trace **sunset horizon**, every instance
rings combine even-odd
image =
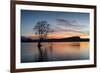
[[[58,38],[56,39],[71,37],[77,36],[81,38],[89,38],[89,14],[87,13],[69,12],[63,12],[49,11],[51,12],[47,11],[43,11],[29,10],[21,10],[21,36],[24,36],[34,38],[34,37],[37,38],[39,37],[36,35],[34,29],[33,31],[34,26],[38,23],[36,22],[43,21],[47,21],[47,22],[50,26],[51,29],[53,29],[53,32],[49,32],[47,36],[47,38]]]
[[[51,35],[50,37],[50,35],[45,38],[47,39],[58,39],[67,38],[74,37],[78,37],[83,39],[88,38],[89,40],[89,36],[57,36]],[[34,39],[40,39],[35,35],[33,36],[20,36],[23,37]]]

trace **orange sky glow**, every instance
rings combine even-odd
[[[47,38],[57,38],[55,39],[65,38],[69,37],[78,36],[81,38],[89,38],[89,35],[86,33],[80,33],[68,32],[60,32],[58,33],[54,33],[48,34]],[[28,34],[28,36],[30,36],[32,38],[37,38],[37,35],[33,34]]]

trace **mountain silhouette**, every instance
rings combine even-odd
[[[89,41],[89,38],[81,38],[78,36],[75,36],[66,38],[54,39],[56,38],[48,39],[42,39],[42,42],[82,42]],[[40,40],[38,39],[33,39],[28,37],[22,36],[21,37],[21,42],[38,42]]]

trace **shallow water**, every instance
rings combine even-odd
[[[62,61],[66,60],[64,61],[71,60],[85,60],[89,59],[89,42],[50,42],[42,43],[42,47],[41,48],[43,56],[41,58],[39,48],[37,46],[38,43],[34,43],[36,42],[32,43],[21,43],[21,61],[22,63],[31,62],[38,62],[43,61],[41,62],[54,61]],[[41,59],[41,60],[38,59],[42,58]]]

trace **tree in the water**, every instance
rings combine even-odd
[[[42,59],[38,59],[41,61],[43,60],[43,52],[42,51],[41,47],[42,45],[41,44],[42,40],[47,38],[48,33],[53,32],[53,30],[51,28],[50,24],[47,23],[47,21],[41,21],[37,22],[38,23],[34,26],[33,30],[38,37],[39,41],[38,42],[37,48],[38,47],[40,55],[40,58],[42,58]]]

